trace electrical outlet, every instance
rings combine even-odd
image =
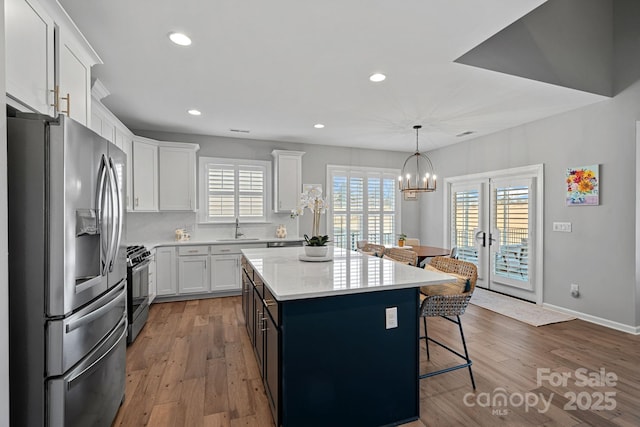
[[[390,307],[385,309],[386,321],[386,329],[388,329],[397,328],[398,326],[397,307]]]
[[[553,222],[553,231],[560,232],[571,232],[572,230],[572,224],[569,222]]]
[[[580,294],[579,289],[579,285],[577,284],[571,284],[570,286],[570,290],[571,296],[575,298],[579,297]]]

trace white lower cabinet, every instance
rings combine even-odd
[[[239,295],[242,289],[241,274],[241,249],[252,248],[266,248],[266,243],[238,243],[234,244],[214,245],[185,245],[156,248],[155,261],[155,278],[156,296],[163,301],[230,295]]]
[[[241,288],[240,271],[240,261],[241,255],[237,254],[232,254],[228,255],[211,255],[211,291],[223,291],[240,290]]]
[[[156,286],[157,296],[175,295],[177,292],[177,283],[175,271],[176,262],[175,247],[160,247],[156,249]]]
[[[180,294],[195,293],[204,293],[209,291],[209,256],[205,255],[196,255],[194,256],[180,256],[178,260],[179,281],[178,288]]]

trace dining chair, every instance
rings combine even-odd
[[[430,359],[429,348],[429,341],[440,346],[464,360],[464,363],[419,375],[420,379],[426,378],[464,368],[468,368],[473,389],[476,389],[475,383],[471,367],[472,363],[468,351],[460,317],[465,311],[470,300],[477,281],[477,267],[472,263],[448,257],[436,257],[424,268],[449,274],[458,279],[454,282],[437,285],[422,286],[420,290],[421,295],[420,314],[423,320],[425,335],[419,338],[425,340],[427,359]],[[464,354],[429,336],[427,328],[427,317],[441,317],[458,325],[462,343]]]
[[[384,255],[387,257],[399,262],[407,263],[408,265],[417,266],[417,253],[408,249],[398,248],[386,248]]]
[[[451,250],[449,257],[454,259],[458,259],[459,255],[457,247],[453,247]]]
[[[382,257],[384,254],[385,250],[385,246],[371,243],[366,242],[368,243],[365,243],[361,250],[361,252],[371,255],[376,255],[374,256]]]
[[[406,238],[405,241],[405,245],[410,246],[420,246],[420,240],[417,238]]]

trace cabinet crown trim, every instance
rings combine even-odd
[[[302,156],[306,153],[305,152],[299,151],[286,150],[282,150],[274,149],[271,154],[275,157],[276,156],[284,154],[291,155],[295,155]]]
[[[159,147],[161,148],[165,147],[166,148],[177,148],[187,150],[185,149],[193,150],[194,152],[199,150],[200,148],[199,144],[190,143],[176,142],[161,141],[157,141]]]

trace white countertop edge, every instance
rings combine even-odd
[[[280,296],[275,293],[271,287],[263,279],[263,284],[269,288],[269,290],[277,301],[280,302],[328,297],[368,293],[389,291],[405,289],[418,288],[424,286],[436,285],[455,281],[455,277],[449,276],[449,278],[426,284],[421,282],[419,283],[410,283],[380,287],[349,288],[345,289],[334,290],[323,292],[311,293],[289,294],[285,296]]]
[[[437,285],[456,281],[456,278],[444,273],[429,271],[425,271],[431,276],[436,275],[442,277],[439,279],[430,279],[428,284],[422,280],[414,282],[407,282],[390,285],[366,287],[362,287],[334,289],[319,291],[289,292],[285,295],[277,292],[268,282],[252,262],[251,257],[252,252],[261,251],[260,249],[249,249],[247,253],[243,248],[242,252],[252,266],[255,274],[259,276],[262,282],[269,290],[276,300],[280,302],[307,299],[311,299],[335,296],[375,292],[413,288],[418,288],[424,286]],[[350,256],[368,257],[378,259],[382,262],[391,265],[395,265],[400,268],[420,268],[407,265],[398,264],[394,261],[379,258],[358,252],[353,251]],[[281,252],[284,249],[278,248],[272,248]],[[298,262],[305,263],[304,261],[292,260],[292,262]]]
[[[137,245],[141,245],[145,246],[149,249],[160,247],[185,246],[210,245],[244,245],[277,242],[303,242],[305,238],[288,238],[284,239],[272,238],[261,238],[259,239],[244,239],[232,240],[226,239],[196,240],[178,241],[174,240],[160,241],[139,241],[126,243],[128,246]]]

